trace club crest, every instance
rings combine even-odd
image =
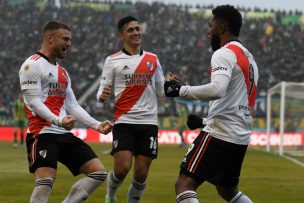
[[[148,61],[147,60],[146,65],[149,69],[151,71],[152,71],[154,67],[153,68],[153,63]]]
[[[39,155],[43,157],[44,158],[46,158],[47,152],[47,150],[41,150],[40,152],[39,150]]]
[[[25,71],[29,71],[30,69],[29,65],[26,65],[24,68]]]
[[[117,148],[118,144],[118,140],[114,140],[113,143],[113,147],[116,148]]]

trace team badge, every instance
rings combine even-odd
[[[30,68],[29,65],[26,65],[24,68],[25,71],[29,71]]]
[[[44,158],[46,158],[47,152],[47,150],[41,150],[40,152],[39,150],[39,155],[43,157]]]
[[[118,144],[118,140],[114,140],[113,143],[113,147],[116,148],[117,148]]]
[[[146,64],[150,71],[154,70],[153,69],[153,63],[148,61],[147,63],[146,61]]]

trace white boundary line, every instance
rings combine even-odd
[[[252,149],[264,151],[264,152],[272,154],[277,155],[290,161],[304,168],[304,163],[298,160],[288,156],[284,155],[279,155],[278,153],[270,152],[264,149],[256,148],[252,148]]]
[[[282,157],[300,166],[304,168],[304,163],[300,161],[298,161],[298,160],[285,155],[282,155]]]

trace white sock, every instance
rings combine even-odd
[[[107,183],[107,195],[106,193],[107,198],[110,202],[114,202],[116,201],[116,197],[117,193],[119,187],[123,181],[124,180],[120,180],[115,176],[114,171],[112,171],[108,174]]]
[[[91,173],[86,177],[82,178],[75,183],[70,190],[69,194],[68,195],[63,202],[64,203],[80,203],[87,199],[89,195],[90,194],[100,185],[103,183],[106,178],[107,174],[105,171],[100,171],[98,172]]]
[[[30,202],[31,203],[47,203],[51,192],[53,183],[53,179],[51,178],[46,178],[44,179],[38,179],[36,180],[36,184],[34,189],[31,195]]]
[[[181,193],[176,196],[176,203],[199,203],[196,192],[194,191],[187,190],[189,191],[185,191]]]
[[[144,192],[146,187],[146,182],[142,183],[140,183],[136,181],[135,182],[134,178],[129,188],[128,193],[128,199],[127,203],[138,203]]]
[[[229,202],[230,203],[253,203],[245,194],[240,191],[235,195],[236,196],[232,198]]]

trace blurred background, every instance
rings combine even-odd
[[[121,49],[121,45],[117,36],[116,23],[122,16],[132,15],[138,18],[143,27],[143,49],[156,53],[165,72],[171,71],[181,76],[184,84],[199,85],[209,83],[209,72],[210,60],[212,53],[207,36],[208,22],[214,2],[218,4],[225,1],[184,1],[180,0],[154,1],[64,0],[0,0],[0,85],[1,89],[0,100],[0,126],[13,126],[12,106],[20,91],[18,75],[19,68],[24,60],[40,48],[41,39],[41,28],[46,21],[52,19],[61,19],[72,27],[72,47],[69,51],[66,59],[60,62],[70,73],[74,92],[81,105],[93,116],[100,120],[113,118],[113,99],[103,104],[97,102],[96,95],[99,80],[105,58]],[[302,82],[304,77],[304,43],[304,27],[303,2],[297,6],[289,2],[293,7],[278,8],[276,3],[273,8],[266,2],[260,7],[241,1],[246,4],[235,4],[241,11],[244,18],[244,24],[239,38],[254,55],[259,68],[260,79],[258,89],[254,127],[255,131],[262,132],[266,130],[266,95],[269,88],[282,81]],[[176,123],[179,105],[185,106],[186,112],[206,116],[209,103],[189,101],[181,99],[159,98],[159,121],[161,129],[173,129]],[[302,117],[297,117],[297,122],[292,121],[296,125],[296,131],[304,131],[304,121]],[[279,105],[272,105],[278,112]],[[304,107],[298,104],[298,110]]]

